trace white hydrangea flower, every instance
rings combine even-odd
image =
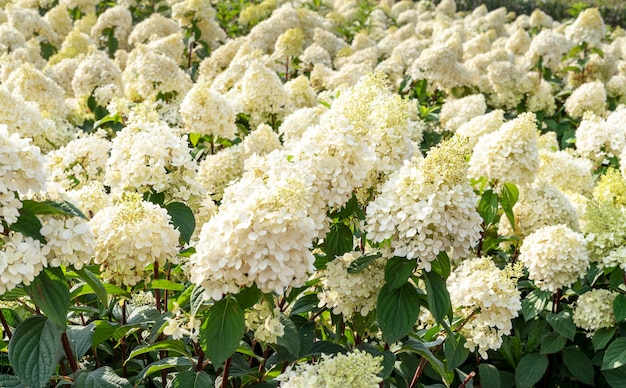
[[[75,189],[79,189],[86,184],[95,181],[103,182],[104,174],[110,148],[111,148],[111,142],[104,138],[104,133],[95,133],[83,136],[71,141],[65,146],[48,153],[45,168],[49,173],[49,180],[61,184],[66,190]]]
[[[520,251],[519,260],[528,268],[529,276],[541,290],[554,292],[558,289],[569,286],[585,274],[589,267],[590,261],[586,240],[582,234],[574,231],[563,224],[542,227],[524,238]]]
[[[92,50],[80,63],[76,69],[71,85],[75,97],[85,100],[93,94],[96,98],[96,102],[101,106],[105,106],[115,97],[121,97],[123,94],[122,73],[117,64],[109,58],[105,52],[98,50]]]
[[[95,242],[95,237],[88,221],[78,217],[67,217],[59,218],[52,216],[42,216],[42,227],[40,232],[45,238],[47,242],[43,249],[48,259],[49,266],[54,267],[73,265],[75,268],[80,269],[86,264],[90,262],[94,252]]]
[[[531,67],[536,65],[540,58],[542,59],[542,65],[547,68],[548,68],[555,72],[560,66],[562,57],[574,46],[574,42],[573,42],[565,36],[551,29],[544,29],[534,36],[526,55],[526,59],[530,66]]]
[[[180,106],[180,112],[187,131],[197,133],[201,135],[211,135],[216,139],[219,137],[226,139],[234,139],[237,129],[235,124],[236,114],[234,107],[219,93],[209,88],[208,84],[196,83],[190,91],[186,95]]]
[[[197,167],[189,152],[189,148],[186,138],[177,135],[169,126],[160,123],[140,122],[129,125],[120,131],[111,143],[111,153],[106,165],[104,184],[111,187],[112,194],[127,191],[166,193],[166,200],[173,199],[182,200],[186,202],[192,200],[192,206],[204,192],[196,179]]]
[[[171,218],[165,209],[147,201],[142,201],[139,194],[129,194],[124,196],[120,202],[112,206],[107,207],[98,212],[89,222],[94,233],[96,241],[94,252],[94,263],[99,264],[103,279],[107,279],[128,286],[133,286],[142,280],[150,277],[152,273],[145,273],[146,265],[156,263],[162,268],[167,261],[177,264],[179,233],[169,222]]]
[[[370,239],[375,242],[382,242],[389,239],[393,255],[409,259],[418,258],[420,267],[430,271],[430,262],[436,258],[438,253],[446,251],[453,260],[466,257],[480,236],[482,219],[476,210],[477,198],[466,177],[467,169],[465,158],[467,154],[467,148],[460,139],[454,138],[431,150],[425,159],[414,158],[390,176],[387,182],[383,184],[380,194],[368,205],[365,228]]]
[[[565,150],[555,152],[544,150],[539,150],[540,164],[536,179],[546,181],[560,190],[578,193],[588,193],[593,185],[592,169],[593,165],[592,161],[583,157],[577,157],[572,153]]]
[[[288,287],[297,287],[303,285],[313,271],[314,258],[310,250],[313,240],[324,226],[325,210],[314,200],[313,183],[314,177],[300,164],[289,161],[288,155],[276,151],[264,156],[252,155],[246,162],[246,170],[241,179],[227,188],[218,212],[203,226],[195,252],[191,257],[190,281],[205,288],[205,297],[217,300],[222,298],[224,293],[238,293],[241,286],[249,286],[254,282],[261,291],[282,293]]]
[[[581,328],[589,332],[587,336],[590,337],[598,330],[604,328],[611,328],[616,324],[613,308],[613,302],[620,293],[604,289],[594,289],[579,296],[574,307],[573,316],[573,320],[577,327]]]
[[[565,31],[567,37],[577,44],[584,42],[586,42],[592,46],[597,46],[605,36],[606,32],[606,28],[603,20],[598,8],[587,8],[580,13],[574,22],[574,23],[567,27]]]
[[[100,14],[95,25],[91,29],[90,34],[93,39],[99,41],[101,46],[107,46],[108,37],[104,34],[105,30],[112,29],[113,36],[118,42],[120,50],[128,48],[128,37],[131,31],[133,22],[131,11],[126,7],[122,5],[116,5],[110,8],[107,8],[104,12]]]
[[[280,121],[290,111],[289,102],[289,95],[277,74],[262,64],[255,61],[248,69],[241,80],[241,91],[239,98],[243,112],[250,115],[250,124],[253,126],[263,123]]]
[[[589,112],[602,116],[606,110],[606,105],[607,97],[605,88],[603,83],[599,81],[595,81],[586,83],[575,89],[565,102],[565,110],[568,115],[576,118],[583,117],[584,113]]]
[[[366,388],[376,388],[383,379],[377,375],[382,369],[382,357],[375,357],[368,353],[357,349],[347,354],[337,354],[333,356],[323,355],[317,364],[299,363],[293,369],[290,367],[275,379],[280,382],[280,386],[284,388],[305,388],[314,387],[337,388],[353,387]]]
[[[36,193],[43,190],[47,176],[43,168],[46,161],[39,148],[31,144],[31,139],[23,139],[16,133],[10,134],[6,125],[0,123],[0,174],[1,178],[0,183],[0,217],[9,225],[15,223],[19,215],[18,211],[22,205],[15,193],[25,194],[31,191]]]
[[[350,319],[356,312],[366,317],[369,312],[375,310],[378,294],[385,281],[384,276],[384,270],[386,262],[384,258],[376,259],[363,270],[353,274],[347,271],[350,264],[360,256],[360,252],[348,252],[328,263],[326,269],[319,271],[317,276],[321,278],[321,284],[322,290],[318,294],[319,303],[318,307],[328,307],[335,314],[343,314],[344,319]]]
[[[133,28],[128,38],[128,42],[132,45],[143,44],[180,32],[181,28],[175,20],[169,19],[158,13],[154,13],[148,18],[136,24]]]
[[[282,138],[285,147],[290,147],[302,138],[302,136],[308,128],[312,127],[320,123],[320,115],[322,115],[326,108],[321,105],[309,108],[302,108],[295,111],[286,117],[278,129],[278,131]]]
[[[200,162],[196,179],[202,186],[206,192],[211,194],[212,198],[216,200],[221,200],[225,189],[230,183],[240,178],[243,173],[244,162],[243,150],[239,144],[222,150],[212,155],[208,155]]]
[[[0,250],[0,295],[11,290],[21,283],[28,286],[43,269],[48,264],[40,242],[24,235],[18,232],[9,231],[8,235],[2,236],[3,244]]]
[[[504,114],[504,110],[497,109],[487,113],[474,117],[468,121],[461,123],[456,131],[456,135],[468,138],[469,146],[473,148],[476,144],[481,136],[487,134],[492,133],[499,129],[505,121]]]
[[[457,53],[445,44],[438,44],[430,47],[424,50],[410,68],[409,73],[414,80],[426,79],[444,89],[449,89],[460,86],[470,85],[474,84],[475,74],[462,63]]]
[[[577,152],[581,155],[589,158],[598,164],[602,162],[607,158],[620,155],[626,147],[626,128],[623,124],[626,117],[626,105],[620,105],[605,119],[590,113],[585,114],[576,132],[576,146]]]
[[[266,301],[261,303],[257,303],[245,314],[246,326],[248,329],[254,331],[254,339],[261,341],[268,344],[276,344],[279,337],[284,336],[284,326],[280,321],[281,312],[279,307],[272,308]]]
[[[462,328],[461,332],[467,340],[464,346],[472,351],[477,348],[482,358],[488,358],[487,349],[498,350],[502,344],[502,336],[510,334],[512,327],[511,320],[518,316],[518,312],[521,308],[521,295],[517,287],[517,280],[521,274],[521,268],[515,267],[507,267],[503,270],[499,269],[489,257],[482,257],[465,260],[451,273],[446,282],[453,308],[467,320]]]
[[[66,191],[67,200],[72,203],[88,217],[90,218],[104,208],[112,205],[112,201],[111,196],[106,193],[104,185],[101,181],[90,181],[79,189]]]
[[[516,118],[503,124],[497,131],[481,136],[474,148],[469,164],[469,176],[477,178],[483,176],[503,182],[510,182],[520,185],[532,182],[539,166],[539,159],[537,143],[538,133],[536,126],[535,113],[522,113]]]
[[[249,133],[244,139],[241,145],[244,159],[253,154],[263,155],[269,153],[274,150],[280,149],[282,147],[277,133],[267,124],[260,124],[257,128]]]
[[[480,94],[474,94],[455,100],[447,100],[443,105],[439,117],[440,124],[447,130],[453,132],[457,130],[462,124],[467,122],[476,117],[485,114],[487,107],[484,95]]]

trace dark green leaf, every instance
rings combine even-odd
[[[602,370],[614,369],[626,365],[626,338],[618,338],[609,345],[604,356],[602,366]]]
[[[284,334],[276,340],[277,345],[284,347],[290,353],[295,357],[298,357],[300,350],[300,338],[298,332],[298,330],[292,320],[282,314],[279,318],[284,327]]]
[[[619,368],[607,370],[602,370],[601,372],[611,387],[616,388],[624,388],[626,385],[625,383],[626,379],[626,365]]]
[[[549,313],[546,317],[547,322],[559,333],[565,337],[573,341],[576,331],[576,327],[569,311],[562,311],[557,314]]]
[[[66,332],[71,347],[74,355],[77,359],[81,359],[89,350],[92,346],[93,339],[95,330],[95,325],[93,322],[86,326],[69,326]]]
[[[613,310],[615,315],[615,319],[617,323],[622,322],[625,318],[626,320],[626,294],[619,294],[616,298],[613,303]]]
[[[383,255],[379,252],[375,253],[362,255],[352,262],[350,264],[347,270],[348,273],[352,274],[357,273],[363,270],[372,262]]]
[[[445,280],[448,278],[451,272],[451,266],[449,258],[445,250],[438,253],[436,260],[431,262],[432,270],[440,275]]]
[[[346,225],[342,223],[332,223],[330,229],[325,238],[325,253],[331,258],[342,255],[353,250],[353,235],[351,229]]]
[[[518,365],[515,372],[516,388],[526,388],[530,387],[541,379],[547,369],[549,362],[547,356],[536,353],[530,353],[523,356]]]
[[[399,340],[410,332],[414,326],[419,314],[419,297],[416,289],[412,284],[407,283],[396,289],[391,289],[386,283],[381,289],[378,296],[377,305],[377,317],[380,327],[387,342],[394,342]]]
[[[512,183],[507,182],[503,185],[499,200],[503,210],[507,218],[512,226],[515,225],[513,208],[518,200],[519,196],[519,191],[517,187]]]
[[[86,268],[74,271],[80,276],[80,278],[84,281],[90,286],[92,290],[100,301],[104,306],[108,306],[108,294],[106,289],[104,285],[98,277]]]
[[[45,238],[40,231],[42,227],[41,222],[37,216],[31,212],[23,208],[19,210],[19,216],[16,222],[10,225],[9,228],[12,231],[21,233],[25,236],[30,237],[36,240],[39,240],[42,244],[46,244],[47,242]]]
[[[417,260],[409,260],[404,257],[393,257],[387,261],[385,268],[385,279],[386,283],[391,290],[396,289],[407,283],[408,279],[414,272],[417,265]]]
[[[82,388],[130,388],[131,385],[128,380],[117,375],[113,369],[108,366],[105,366],[93,371],[81,370],[77,372],[74,386]]]
[[[454,378],[454,374],[450,374],[446,369],[442,361],[437,358],[430,350],[426,344],[422,341],[414,338],[410,338],[406,341],[405,341],[401,351],[406,351],[413,352],[418,354],[424,358],[429,362],[431,366],[443,380],[446,386],[450,386],[453,378]]]
[[[496,367],[491,364],[481,363],[478,368],[479,372],[478,377],[479,375],[481,386],[487,388],[487,387],[492,388],[500,388],[501,384],[500,383],[500,373]]]
[[[203,371],[198,372],[191,370],[186,371],[182,372],[176,374],[173,379],[170,386],[172,388],[204,388],[213,386],[213,380],[210,375]]]
[[[244,312],[233,298],[226,296],[211,307],[208,313],[208,317],[204,321],[200,330],[200,343],[207,356],[216,368],[234,353],[245,331],[245,321]]]
[[[489,225],[493,223],[496,217],[498,209],[498,196],[490,189],[485,191],[482,195],[478,205],[478,211],[484,221],[485,225]]]
[[[613,337],[617,328],[613,327],[611,328],[603,328],[598,330],[593,334],[592,341],[593,346],[595,351],[601,350],[605,348],[608,343]]]
[[[316,341],[310,348],[306,356],[314,356],[318,357],[323,354],[332,355],[339,353],[347,353],[346,349],[340,345],[332,342],[324,341]]]
[[[451,371],[460,366],[467,358],[469,354],[469,350],[464,345],[466,341],[464,337],[460,335],[456,335],[455,337],[448,336],[444,342],[444,352],[446,359],[446,366],[448,371]]]
[[[563,349],[567,341],[565,337],[556,332],[547,332],[542,337],[540,354],[550,354],[558,352]]]
[[[137,377],[137,381],[140,381],[156,372],[166,369],[172,368],[183,367],[189,367],[193,365],[190,359],[186,357],[166,357],[168,358],[161,359],[148,365],[139,373]]]
[[[92,341],[92,346],[96,347],[110,338],[119,327],[119,324],[115,324],[107,321],[101,320],[97,320],[93,322],[95,329]]]
[[[43,270],[29,285],[25,287],[29,295],[36,306],[54,323],[62,329],[66,327],[67,316],[70,302],[70,296],[65,277],[62,271],[58,268],[49,268]]]
[[[164,206],[171,218],[170,223],[179,230],[181,240],[188,244],[196,226],[193,212],[186,204],[179,202],[172,202]]]
[[[581,351],[575,348],[567,348],[563,350],[563,362],[572,375],[578,380],[589,385],[594,385],[594,368],[591,360]]]
[[[17,376],[7,375],[2,374],[1,376],[0,374],[0,387],[7,388],[27,388],[27,387]]]
[[[446,283],[440,275],[432,271],[430,272],[425,272],[423,278],[426,285],[428,303],[430,312],[438,323],[442,321],[448,313],[451,308],[450,296],[446,286]]]
[[[48,383],[56,368],[62,352],[61,336],[63,329],[45,317],[40,315],[27,318],[16,329],[9,343],[9,349],[8,358],[15,373],[24,384],[34,387],[42,387]]]
[[[551,295],[550,293],[537,289],[530,292],[522,301],[522,314],[524,317],[525,321],[528,321],[536,316],[545,309],[550,299]]]
[[[43,201],[23,200],[23,209],[27,210],[31,213],[37,215],[55,215],[55,214],[81,218],[86,219],[85,215],[71,203],[67,201],[60,202],[47,200]]]
[[[290,312],[291,315],[295,315],[312,311],[316,309],[320,301],[316,294],[306,294],[296,300]]]
[[[338,211],[334,212],[330,215],[330,218],[337,218],[338,220],[342,220],[346,219],[352,215],[356,211],[358,207],[358,200],[354,194],[353,194],[349,201],[347,202],[345,206]]]

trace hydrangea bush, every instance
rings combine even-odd
[[[454,1],[268,0],[250,2],[183,0],[4,0],[0,8],[0,387],[438,387],[625,386],[626,368],[626,31],[606,25],[597,9],[586,9],[571,19],[558,21],[537,9],[527,16],[483,6],[460,13]]]

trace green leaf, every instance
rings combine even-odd
[[[427,296],[430,311],[437,323],[440,323],[448,313],[451,308],[450,296],[446,286],[446,283],[440,275],[432,271],[430,272],[425,272],[423,278],[426,284]]]
[[[484,221],[485,225],[489,225],[493,223],[496,217],[498,209],[498,196],[490,189],[485,191],[482,195],[478,205],[478,211]]]
[[[44,236],[40,232],[42,226],[41,222],[37,216],[31,212],[26,209],[22,208],[19,211],[19,216],[16,222],[10,225],[9,228],[12,231],[21,233],[25,236],[30,237],[41,242],[42,244],[46,244],[47,242]]]
[[[450,386],[451,383],[454,377],[454,374],[449,374],[444,365],[442,361],[437,358],[430,350],[423,341],[414,338],[410,338],[406,341],[405,341],[401,351],[402,352],[410,351],[418,354],[425,358],[430,364],[435,371],[442,377],[443,381],[446,386]]]
[[[506,182],[502,187],[501,194],[499,200],[503,210],[507,218],[512,226],[514,227],[515,224],[513,208],[518,200],[519,196],[519,191],[517,187],[512,183]]]
[[[241,307],[244,309],[250,308],[256,304],[262,298],[262,293],[258,289],[255,283],[253,283],[252,286],[249,286],[242,289],[235,295],[235,298]]]
[[[626,294],[619,294],[616,298],[613,303],[613,310],[615,315],[615,319],[617,323],[622,322],[625,318],[626,320]]]
[[[445,280],[448,278],[451,272],[451,266],[449,258],[445,251],[440,251],[435,260],[431,262],[432,270],[440,275]]]
[[[29,285],[25,287],[34,304],[54,323],[62,329],[66,327],[67,316],[70,302],[70,296],[65,277],[59,268],[46,268]]]
[[[316,341],[310,348],[306,356],[320,356],[323,354],[332,355],[340,353],[347,353],[347,350],[342,346],[338,344],[332,342],[326,341]]]
[[[170,386],[172,388],[199,388],[212,387],[214,382],[210,375],[203,371],[198,372],[191,370],[186,371],[182,372],[176,374],[173,379]]]
[[[108,366],[105,366],[93,371],[81,370],[77,372],[74,386],[82,388],[130,388],[131,386],[128,380],[117,375],[113,369]]]
[[[69,326],[66,332],[71,347],[74,355],[77,359],[81,359],[89,350],[92,346],[93,339],[95,330],[95,325],[93,322],[86,326]]]
[[[171,280],[163,279],[156,279],[151,282],[150,281],[149,287],[153,289],[159,289],[175,291],[181,291],[185,288],[184,285],[178,282],[175,282]]]
[[[350,264],[347,270],[348,273],[353,274],[357,273],[365,269],[370,263],[374,261],[382,255],[379,251],[375,253],[362,255],[352,262]]]
[[[528,321],[536,316],[545,309],[550,299],[551,294],[547,292],[537,289],[530,292],[522,301],[522,314],[524,317],[525,321]]]
[[[84,219],[88,219],[82,212],[71,203],[67,201],[60,202],[47,200],[43,201],[23,200],[23,209],[27,210],[31,213],[37,215],[64,215],[74,217],[79,217]]]
[[[568,339],[558,333],[554,332],[548,332],[543,335],[541,341],[541,347],[540,354],[550,354],[558,352],[563,349]]]
[[[380,327],[387,342],[396,342],[409,333],[415,324],[419,314],[419,297],[416,289],[412,284],[407,283],[396,289],[392,289],[386,283],[380,290],[377,301],[377,317]]]
[[[293,305],[292,309],[290,311],[290,315],[296,315],[309,312],[318,309],[318,305],[320,301],[315,292],[311,294],[307,294],[297,299]]]
[[[26,385],[34,387],[42,387],[48,383],[56,368],[62,352],[61,334],[64,330],[44,316],[37,315],[27,318],[16,329],[9,343],[9,349],[8,358],[15,373]]]
[[[346,225],[342,223],[332,223],[330,229],[325,238],[325,253],[331,258],[342,255],[353,250],[353,235],[351,229]]]
[[[101,281],[97,276],[86,268],[83,268],[79,270],[76,269],[75,271],[80,277],[84,281],[89,285],[100,301],[104,306],[108,306],[108,294],[103,283]]]
[[[107,293],[111,295],[122,296],[128,299],[132,298],[131,297],[130,293],[127,291],[121,288],[120,287],[110,283],[102,283]]]
[[[593,334],[592,341],[593,347],[596,352],[605,348],[608,343],[613,337],[617,328],[613,327],[611,328],[603,328],[598,330]]]
[[[408,279],[414,272],[417,265],[417,260],[409,260],[404,257],[393,257],[387,261],[385,268],[385,280],[390,289],[393,290],[398,288],[407,283]]]
[[[137,381],[140,381],[156,372],[167,369],[181,367],[189,367],[193,365],[190,359],[186,357],[166,357],[168,358],[161,359],[146,366],[137,376]]]
[[[515,372],[516,388],[526,388],[530,387],[541,379],[547,369],[549,362],[547,356],[536,353],[530,353],[523,356],[518,365]]]
[[[624,388],[625,386],[624,382],[626,381],[626,366],[622,366],[622,367],[614,369],[606,370],[602,370],[601,372],[604,377],[612,388]]]
[[[563,350],[563,362],[572,375],[578,380],[589,385],[594,385],[594,368],[591,360],[581,351],[575,348],[567,348]]]
[[[478,366],[480,382],[482,387],[496,388],[500,388],[501,384],[500,383],[500,373],[496,367],[491,364],[482,363]]]
[[[280,337],[277,338],[277,345],[281,346],[287,349],[294,357],[298,357],[300,350],[300,338],[296,327],[293,321],[286,316],[281,314],[279,318],[284,327],[284,334]]]
[[[626,338],[618,338],[609,345],[604,355],[602,366],[602,370],[614,369],[626,365]]]
[[[119,324],[115,324],[111,322],[103,320],[97,320],[92,322],[95,327],[94,334],[92,340],[92,347],[96,347],[110,338],[120,326]]]
[[[2,374],[1,376],[0,374],[0,387],[7,388],[27,388],[27,386],[16,376],[10,375],[6,375]]]
[[[224,361],[234,353],[245,331],[245,322],[244,311],[236,302],[233,298],[226,296],[211,307],[208,313],[208,317],[204,321],[200,330],[200,343],[208,358],[212,361],[214,368],[218,368]]]
[[[576,331],[576,327],[569,311],[562,311],[557,314],[549,313],[546,317],[547,322],[559,333],[565,337],[573,341]]]
[[[457,335],[453,337],[448,336],[444,342],[444,351],[446,362],[446,367],[449,372],[460,366],[467,358],[469,354],[469,350],[464,345],[466,341],[462,335]]]
[[[196,226],[193,212],[186,204],[179,202],[172,202],[165,206],[165,208],[171,217],[170,223],[179,230],[181,240],[186,243],[190,243],[189,242]]]
[[[337,218],[339,220],[344,220],[351,216],[358,208],[358,200],[354,194],[353,194],[349,201],[342,208],[337,211],[330,214],[331,219]]]
[[[139,355],[155,351],[168,351],[180,354],[187,357],[191,357],[191,354],[187,350],[185,344],[180,340],[163,340],[150,345],[144,345],[136,347],[129,355],[125,363]]]
[[[204,290],[203,286],[195,285],[193,289],[190,302],[191,306],[191,312],[190,310],[191,316],[195,317],[197,313],[203,304],[204,302]]]

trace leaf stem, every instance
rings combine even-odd
[[[0,320],[2,324],[3,328],[9,339],[9,341],[12,337],[12,333],[3,313],[1,309],[0,310]]]
[[[232,358],[233,357],[229,357],[226,361],[224,368],[222,379],[221,388],[225,388],[227,387],[229,372],[230,374],[230,369]]]
[[[64,351],[69,363],[72,370],[72,372],[76,372],[79,368],[75,357],[72,351],[66,332],[62,332],[61,339]]]

